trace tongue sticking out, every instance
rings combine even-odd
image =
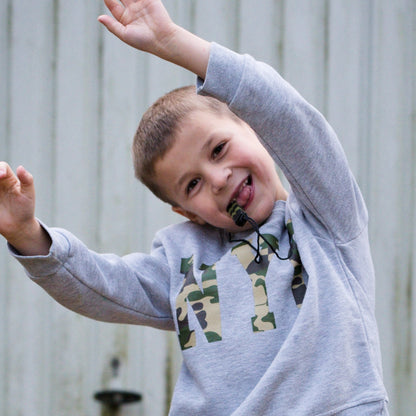
[[[244,207],[248,202],[251,196],[251,187],[248,185],[247,185],[242,188],[237,197],[236,200],[239,205]]]

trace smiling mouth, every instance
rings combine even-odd
[[[253,195],[252,178],[250,174],[242,183],[239,187],[234,193],[232,199],[231,197],[230,203],[234,202],[234,201],[238,203],[242,208],[246,208],[247,205],[251,202]]]

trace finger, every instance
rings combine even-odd
[[[121,3],[126,7],[130,6],[129,5],[134,3],[138,1],[136,0],[120,0]]]
[[[113,16],[118,20],[120,20],[125,10],[125,7],[120,3],[116,0],[104,0],[105,3],[107,7]]]
[[[21,186],[22,193],[24,193],[30,190],[33,186],[34,180],[33,182],[33,177],[23,166],[19,166],[16,171],[16,174],[20,182]]]
[[[126,27],[115,19],[107,15],[103,15],[98,17],[98,21],[104,25],[109,31],[119,38],[122,39],[125,28]]]

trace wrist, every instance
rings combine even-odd
[[[155,54],[159,57],[182,67],[192,72],[203,79],[205,78],[208,63],[210,46],[209,42],[197,36],[183,28],[175,24],[173,24],[168,36],[165,36],[164,40],[157,49]]]
[[[171,61],[174,49],[176,49],[176,44],[180,41],[181,31],[181,27],[172,22],[169,26],[162,31],[159,31],[156,38],[152,46],[147,51],[161,58],[162,59]]]
[[[5,236],[9,244],[15,248],[19,253],[25,256],[47,255],[49,252],[51,244],[52,243],[49,235],[36,219],[34,218],[25,224],[18,230],[9,237]]]

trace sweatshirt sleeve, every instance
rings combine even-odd
[[[30,278],[61,304],[69,309],[88,317],[101,321],[145,325],[163,329],[174,329],[169,303],[169,270],[165,259],[163,246],[158,241],[154,242],[151,254],[136,253],[121,257],[111,254],[99,254],[90,250],[79,240],[68,231],[57,228],[44,227],[52,238],[52,245],[48,256],[21,256],[9,245],[10,252],[22,265]]]
[[[250,125],[286,176],[296,197],[302,208],[313,215],[328,231],[337,243],[347,242],[358,236],[367,223],[367,211],[359,189],[349,167],[343,150],[333,130],[322,115],[311,105],[269,65],[259,62],[248,55],[240,55],[217,44],[212,43],[206,79],[198,81],[198,93],[213,96],[228,104],[231,110]]]

